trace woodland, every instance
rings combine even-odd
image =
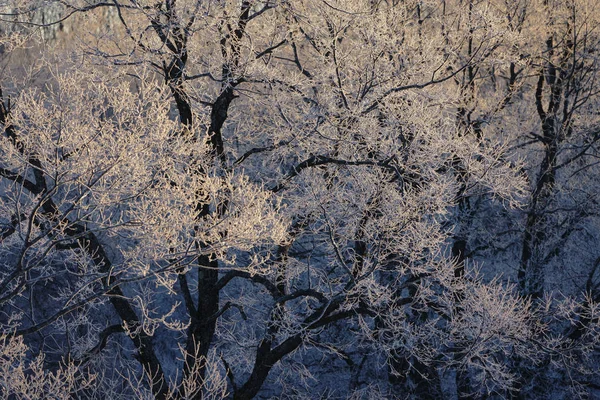
[[[595,399],[600,393],[600,0],[0,0],[0,399],[40,399]]]

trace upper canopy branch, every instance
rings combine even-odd
[[[277,184],[270,189],[273,192],[278,192],[282,190],[290,180],[299,175],[302,170],[312,167],[329,164],[352,166],[356,166],[367,165],[376,166],[396,172],[395,168],[389,164],[393,157],[385,161],[367,160],[348,160],[336,159],[328,156],[318,155],[314,155],[293,167],[293,169]]]

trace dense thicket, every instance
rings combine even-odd
[[[272,1],[186,0],[0,0],[0,394],[5,397],[206,399],[297,398],[591,398],[599,395],[600,225],[598,142],[600,138],[600,17],[592,0],[276,0]]]

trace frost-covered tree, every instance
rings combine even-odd
[[[593,111],[580,123],[581,108],[595,104],[594,20],[578,16],[580,4],[572,3],[572,14],[532,2],[515,6],[498,1],[208,1],[188,0],[36,1],[2,4],[0,107],[0,304],[3,340],[21,363],[2,369],[1,383],[39,375],[40,386],[90,398],[228,398],[282,397],[423,398],[539,395],[544,380],[531,375],[539,367],[545,377],[570,376],[557,391],[581,391],[597,377],[598,315],[598,263],[584,269],[586,290],[566,289],[567,299],[541,296],[543,263],[530,255],[550,244],[551,232],[556,229],[558,252],[565,248],[576,224],[596,234],[585,217],[593,215],[593,197],[559,189],[556,170],[593,174]],[[520,143],[516,127],[529,110],[537,111],[542,132],[532,131],[533,143]],[[561,14],[546,25],[541,42],[523,43],[524,36],[551,13]],[[520,258],[492,248],[510,240],[520,241]],[[569,201],[586,206],[587,213],[575,222],[565,207]],[[54,26],[56,41],[39,42],[35,35]],[[1,384],[2,394],[20,395],[15,386]],[[529,156],[536,144],[545,145],[542,158]],[[586,160],[583,170],[570,171],[577,160]],[[49,6],[56,19],[39,18]],[[497,266],[508,259],[514,274]],[[56,386],[61,374],[70,375],[64,386]],[[550,113],[558,125],[546,130]],[[558,160],[559,146],[567,158]]]

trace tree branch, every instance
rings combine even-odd
[[[262,276],[258,275],[253,275],[244,271],[234,270],[227,273],[217,281],[213,288],[215,291],[219,291],[223,289],[232,279],[237,278],[242,278],[247,279],[253,282],[261,285],[266,288],[274,299],[278,299],[283,295],[274,284],[266,278]]]
[[[29,180],[20,175],[9,170],[4,168],[0,168],[0,176],[15,182],[19,184],[24,188],[33,194],[41,194],[38,186]]]
[[[276,193],[283,189],[288,182],[295,177],[300,174],[301,171],[308,168],[328,164],[332,164],[350,166],[356,166],[367,165],[378,166],[389,170],[396,173],[396,169],[389,165],[391,158],[383,162],[379,161],[368,160],[356,161],[335,159],[327,156],[317,155],[318,156],[313,156],[295,166],[280,182],[270,189],[271,191]]]

